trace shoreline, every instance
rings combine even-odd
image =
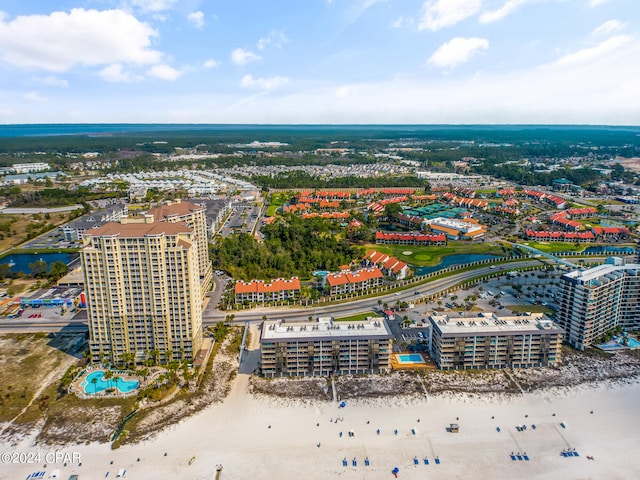
[[[637,433],[640,421],[635,414],[640,382],[619,385],[611,382],[511,395],[453,393],[422,398],[406,397],[348,400],[344,409],[329,401],[301,401],[256,396],[248,393],[249,376],[241,374],[237,377],[230,395],[221,403],[212,405],[156,434],[152,439],[111,450],[108,444],[54,446],[32,445],[33,438],[25,438],[17,448],[3,446],[3,450],[22,453],[59,451],[80,455],[82,465],[47,464],[47,476],[54,468],[62,471],[61,479],[76,472],[82,480],[115,476],[121,468],[127,470],[127,479],[178,478],[214,479],[216,465],[224,465],[219,478],[247,479],[291,477],[308,479],[345,478],[393,478],[390,472],[395,466],[400,469],[399,478],[461,478],[475,475],[481,478],[513,478],[517,476],[539,479],[572,478],[629,478],[629,472],[640,466],[640,459],[626,457],[640,442]],[[30,473],[43,470],[43,465],[10,465],[0,478],[24,478]],[[527,451],[530,461],[511,461],[510,453]],[[560,451],[575,448],[581,457],[563,458]],[[459,423],[461,433],[450,433],[445,430],[452,423]],[[529,424],[528,431],[518,432],[515,425]],[[433,462],[437,455],[442,462],[439,466]],[[424,457],[429,457],[430,465],[424,465]],[[358,466],[351,465],[354,457]]]

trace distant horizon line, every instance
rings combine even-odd
[[[627,127],[640,128],[640,124],[636,125],[631,124],[581,123],[216,123],[194,122],[66,122],[44,123],[4,123],[0,122],[0,127],[21,126],[61,126],[84,125],[173,125],[232,126],[386,126],[470,126],[558,126],[581,127]]]

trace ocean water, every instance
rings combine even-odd
[[[193,131],[228,132],[244,132],[249,131],[302,133],[307,132],[321,133],[338,132],[364,135],[370,134],[376,137],[382,134],[420,136],[430,133],[439,138],[448,138],[457,139],[480,137],[486,140],[503,141],[513,138],[533,136],[547,138],[580,138],[604,135],[607,139],[612,133],[633,138],[640,135],[640,126],[594,126],[572,125],[422,125],[328,124],[298,124],[294,125],[276,124],[198,124],[194,123],[174,124],[97,123],[75,124],[62,124],[0,124],[0,138],[39,136],[63,136],[74,135],[105,136],[117,134]]]

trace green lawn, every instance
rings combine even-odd
[[[275,216],[276,212],[276,210],[281,206],[279,205],[272,204],[268,206],[265,215],[266,217],[270,217]]]
[[[505,255],[505,251],[501,247],[491,243],[485,243],[475,244],[459,241],[450,241],[447,246],[425,246],[403,245],[388,245],[368,244],[367,248],[382,252],[395,257],[407,263],[417,266],[424,266],[435,265],[439,263],[443,257],[454,254],[482,254]],[[412,252],[407,254],[403,252]]]
[[[581,252],[588,247],[593,246],[617,246],[615,247],[635,246],[631,243],[627,244],[615,244],[615,245],[604,243],[590,243],[586,244],[582,243],[576,244],[568,242],[542,242],[526,241],[521,243],[548,253],[571,251]]]
[[[371,311],[355,315],[343,317],[339,317],[334,319],[336,321],[344,322],[345,321],[357,321],[366,320],[367,317],[376,317],[377,315],[375,312]]]
[[[580,251],[584,250],[587,246],[591,246],[595,244],[585,244],[581,243],[577,245],[573,243],[569,242],[541,242],[528,241],[520,243],[540,250],[544,252],[551,253],[567,251]]]
[[[269,207],[268,205],[265,215],[267,217],[275,215],[277,209],[289,201],[293,194],[284,192],[283,193],[273,194],[271,195]]]
[[[511,310],[512,312],[519,313],[529,312],[532,313],[542,313],[549,314],[553,313],[553,310],[545,306],[539,305],[505,305],[505,308]]]

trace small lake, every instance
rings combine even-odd
[[[439,264],[431,266],[419,267],[414,267],[415,274],[419,276],[441,270],[451,266],[471,263],[486,260],[504,258],[498,255],[482,254],[455,254],[444,257]]]
[[[10,268],[13,273],[22,272],[28,275],[32,273],[28,265],[39,260],[45,261],[48,265],[48,269],[51,264],[57,261],[61,261],[67,265],[78,257],[78,254],[72,253],[41,253],[39,254],[12,254],[7,256],[0,260],[0,264],[12,263],[13,264]]]

